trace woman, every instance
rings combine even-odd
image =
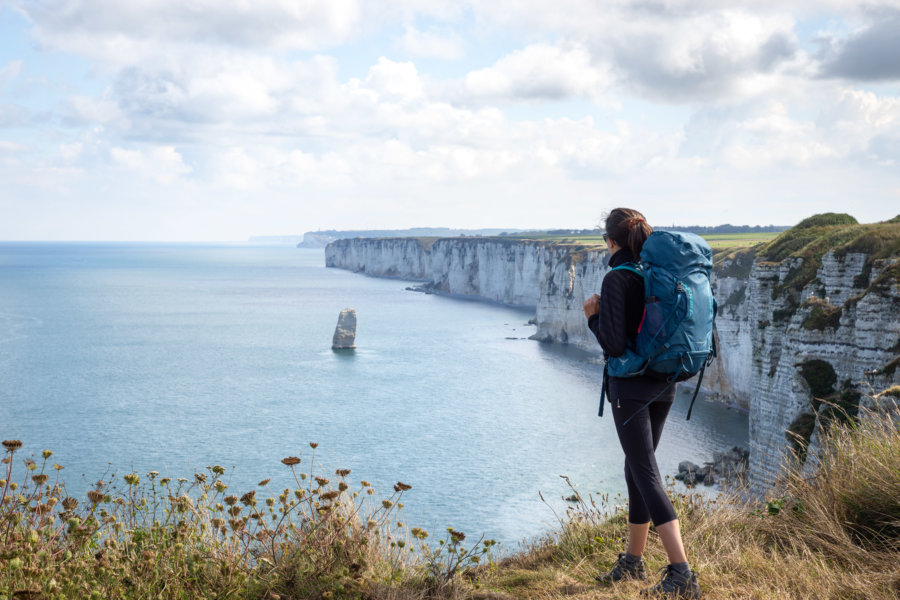
[[[608,377],[608,395],[618,436],[625,455],[625,476],[629,499],[629,527],[627,548],[610,571],[597,577],[598,582],[610,583],[625,579],[646,579],[644,562],[642,558],[652,520],[668,556],[669,563],[660,583],[642,591],[643,595],[682,598],[701,598],[701,592],[694,572],[690,570],[681,537],[679,523],[672,504],[665,491],[654,455],[667,416],[675,397],[675,386],[662,379],[645,375],[631,378]],[[607,272],[603,280],[600,295],[595,295],[584,302],[584,310],[589,327],[602,347],[606,357],[619,356],[634,342],[643,315],[644,301],[643,277],[625,268]],[[639,262],[641,249],[652,229],[640,212],[631,209],[617,208],[609,213],[605,221],[605,238],[610,254],[609,268]],[[622,424],[634,415],[627,425]]]

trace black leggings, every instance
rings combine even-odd
[[[663,391],[669,383],[647,377],[625,378],[609,377],[609,396],[618,437],[625,454],[625,476],[629,497],[629,523],[644,524],[652,521],[656,527],[677,518],[672,504],[665,491],[655,457],[655,450],[658,445],[665,421],[674,400],[675,384]],[[646,408],[647,402],[657,396],[660,392],[664,392]],[[622,423],[637,412],[626,426]]]

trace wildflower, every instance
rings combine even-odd
[[[39,474],[32,476],[32,480],[39,486],[43,485],[49,478],[50,477],[46,474]]]
[[[343,492],[343,491],[347,490],[349,486],[344,482],[342,482],[344,481],[340,482],[338,486],[339,490]]]
[[[67,497],[62,500],[62,505],[65,510],[73,510],[77,507],[79,503],[77,499],[71,497]]]
[[[374,494],[374,490],[371,488],[369,488],[366,490],[368,495],[372,495]]]
[[[275,500],[274,498],[270,497],[266,499],[266,502],[267,506],[271,507],[274,506]]]
[[[148,478],[149,478],[152,480],[156,478],[159,474],[159,472],[154,470],[147,473]]]
[[[130,485],[137,485],[139,482],[139,476],[135,473],[130,473],[132,474],[127,474],[123,477],[126,483]]]
[[[216,529],[220,529],[224,526],[225,522],[224,519],[218,518],[214,518],[210,521],[212,525],[212,526],[216,528]]]
[[[318,444],[318,443],[313,442],[309,442],[310,447],[314,449],[317,448]]]
[[[211,469],[214,474],[219,475],[223,475],[225,472],[225,468],[219,465],[214,465]]]
[[[202,473],[195,473],[194,476],[197,483],[205,483],[207,479],[207,475]]]
[[[321,477],[315,477],[316,482],[317,482],[320,487],[323,487],[329,483],[329,480]]]
[[[50,450],[46,449],[44,451],[43,449],[42,455],[44,459],[48,459],[54,453]]]
[[[160,484],[164,486],[168,484],[171,480],[171,478],[165,477],[161,479],[160,480]]]
[[[104,500],[105,496],[103,493],[95,490],[90,490],[87,494],[88,498],[92,503],[96,504]]]
[[[371,485],[368,481],[364,480],[363,480],[360,482],[362,487],[370,487]]]
[[[233,531],[237,531],[244,527],[244,523],[242,519],[230,519],[229,521],[229,525],[230,525]]]
[[[423,540],[429,536],[428,532],[422,529],[417,527],[412,527],[410,532],[416,539]]]
[[[231,516],[236,517],[241,513],[242,509],[241,507],[237,506],[232,506],[228,511],[228,512]]]
[[[390,509],[393,505],[393,503],[391,501],[387,500],[383,500],[382,502],[382,506],[386,509]]]
[[[341,477],[345,477],[350,474],[351,470],[349,469],[337,469],[335,473]]]
[[[447,530],[451,537],[451,541],[457,544],[465,540],[466,537],[464,533],[459,531],[454,530],[448,526]]]
[[[330,501],[336,498],[340,495],[340,492],[336,491],[330,491],[326,493],[321,495],[320,498],[321,500]]]
[[[7,451],[12,452],[22,447],[22,442],[19,440],[2,440],[2,444]]]
[[[255,503],[255,497],[256,491],[250,491],[241,496],[240,501],[246,506],[248,506]]]
[[[51,512],[53,506],[49,504],[39,504],[34,507],[35,513],[39,515],[45,515]]]
[[[24,460],[24,462],[27,468],[27,469],[32,471],[37,469],[37,465],[34,460],[33,460],[29,458]]]
[[[396,492],[398,492],[410,490],[412,486],[409,485],[398,481],[394,486],[395,493]]]
[[[268,478],[263,480],[258,483],[258,486],[263,486],[267,485],[270,481],[270,479]]]
[[[238,497],[234,495],[229,495],[224,498],[224,502],[230,506],[233,506],[238,501]]]
[[[224,492],[227,488],[228,486],[222,482],[218,480],[215,484],[215,486],[216,490],[220,493]]]
[[[289,456],[281,460],[282,463],[288,466],[292,466],[301,463],[301,458],[294,456]]]
[[[58,471],[62,470],[64,467],[61,465],[54,463],[53,466],[54,469]]]

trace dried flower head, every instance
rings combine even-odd
[[[72,497],[67,497],[62,500],[62,505],[65,510],[74,510],[79,504],[78,500]]]
[[[412,486],[409,485],[398,481],[394,486],[394,490],[397,492],[405,491],[410,490]]]
[[[54,469],[58,471],[62,470],[64,467],[64,466],[54,463],[53,466]]]
[[[292,466],[301,463],[301,458],[294,456],[289,456],[281,460],[282,463],[288,466]]]
[[[351,473],[351,469],[337,469],[335,473],[341,477],[345,477]]]
[[[228,511],[228,512],[231,516],[235,517],[241,513],[242,509],[240,506],[232,506]]]
[[[37,474],[32,476],[32,480],[39,486],[44,485],[50,477],[46,474]]]
[[[212,472],[217,475],[223,475],[225,472],[225,468],[219,465],[214,465],[211,469]]]
[[[215,489],[220,493],[224,492],[226,490],[228,486],[222,482],[218,480],[215,484]]]
[[[319,443],[313,442],[309,442],[310,447],[314,449],[317,448],[318,444]]]
[[[224,519],[218,518],[213,518],[210,522],[212,526],[216,528],[217,529],[219,529],[223,527],[225,523]]]
[[[336,498],[340,495],[340,492],[336,491],[329,491],[329,492],[322,494],[320,497],[321,500],[330,501]]]
[[[35,513],[39,515],[46,515],[52,511],[52,504],[37,504],[34,509]]]
[[[338,488],[340,491],[344,491],[348,489],[349,488],[348,484],[343,481],[341,481],[338,486]]]
[[[410,532],[416,539],[423,540],[428,537],[428,532],[422,529],[417,527],[410,528]]]
[[[205,483],[207,480],[207,475],[203,473],[195,473],[194,476],[197,483]]]
[[[54,453],[50,450],[46,449],[42,451],[42,455],[44,459],[48,459]]]
[[[266,486],[270,481],[270,479],[268,478],[263,480],[258,483],[258,486]]]
[[[86,493],[88,498],[92,503],[96,504],[104,500],[105,496],[102,492],[95,490],[91,490]]]
[[[251,491],[242,495],[240,499],[241,503],[248,506],[255,503],[255,497],[256,491]]]
[[[237,503],[238,499],[238,497],[234,495],[229,495],[224,498],[224,501],[227,505],[232,506]]]
[[[457,531],[453,529],[448,527],[447,530],[450,535],[452,543],[459,543],[465,540],[467,538],[463,532]]]
[[[393,503],[391,501],[387,500],[383,500],[382,502],[382,506],[386,509],[390,509],[393,505]]]
[[[135,473],[125,474],[123,478],[128,485],[137,485],[139,482],[139,476]]]
[[[329,483],[329,480],[325,478],[319,477],[315,477],[316,482],[317,482],[320,487],[323,487]]]
[[[23,443],[19,440],[3,440],[2,444],[7,451],[12,452],[22,447]]]

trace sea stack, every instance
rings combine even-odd
[[[355,349],[355,340],[357,325],[357,317],[355,309],[348,308],[341,311],[334,333],[332,350],[347,349]]]

